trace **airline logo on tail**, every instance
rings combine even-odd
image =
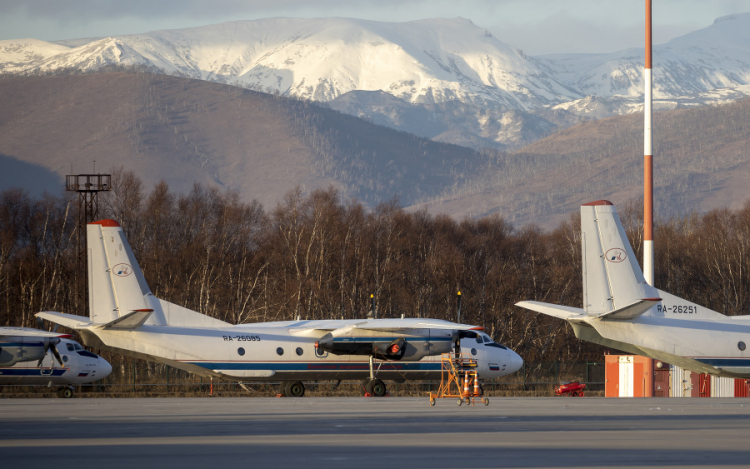
[[[608,261],[615,263],[623,262],[627,257],[627,253],[623,249],[617,248],[613,248],[608,250],[605,257],[606,257]]]
[[[128,264],[120,263],[122,264],[115,265],[112,270],[115,275],[119,277],[126,277],[132,274],[133,271],[132,267]]]

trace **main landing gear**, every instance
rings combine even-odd
[[[62,387],[58,389],[56,393],[57,397],[62,398],[72,398],[74,394],[74,388],[72,387]]]
[[[363,381],[362,386],[364,393],[365,397],[382,397],[387,395],[387,389],[385,384],[382,380],[375,378],[375,375],[373,363],[373,357],[370,355],[369,362],[370,378]]]
[[[280,384],[281,390],[281,394],[285,397],[303,397],[305,392],[305,388],[303,383],[299,381],[290,381],[288,382],[284,382]]]
[[[373,379],[367,379],[362,382],[362,387],[366,396],[379,397],[384,397],[387,393],[387,389],[385,383],[379,379],[375,378]]]

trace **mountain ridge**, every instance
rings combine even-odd
[[[53,43],[32,39],[0,41],[0,74],[63,73],[69,70],[92,71],[111,66],[144,67],[155,72],[212,81],[329,104],[331,108],[388,126],[445,142],[471,146],[476,149],[488,147],[512,151],[569,126],[600,118],[642,111],[642,49],[630,49],[602,54],[563,54],[529,57],[522,51],[493,37],[490,32],[465,19],[430,19],[399,23],[392,23],[342,18],[272,18],[102,38],[64,40]],[[671,109],[729,102],[750,95],[750,13],[722,16],[712,25],[654,47],[654,109]],[[416,115],[425,122],[417,127],[409,121]]]
[[[148,187],[164,179],[176,193],[188,193],[195,183],[236,191],[244,202],[254,199],[271,208],[298,186],[303,193],[333,185],[344,198],[362,201],[370,209],[397,196],[402,207],[460,218],[498,214],[517,227],[532,223],[548,229],[578,210],[578,204],[607,197],[618,205],[640,197],[642,184],[642,115],[633,114],[612,117],[573,126],[512,153],[482,151],[438,142],[388,128],[311,103],[205,81],[130,71],[56,76],[0,77],[0,165],[14,174],[0,179],[0,191],[33,180],[32,188],[53,190],[64,174],[87,173],[94,160],[99,171],[120,167],[135,172]],[[750,99],[729,104],[654,113],[654,150],[657,214],[669,215],[725,207],[736,208],[750,196]]]

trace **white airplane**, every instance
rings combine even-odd
[[[456,345],[476,359],[480,379],[493,378],[513,373],[522,366],[522,358],[504,346],[493,342],[479,327],[432,319],[304,320],[233,325],[153,297],[121,227],[114,220],[104,220],[87,225],[90,317],[53,312],[40,312],[36,316],[78,331],[87,345],[165,364],[201,375],[228,380],[253,381],[281,380],[285,396],[303,396],[305,380],[322,380],[365,379],[363,386],[372,396],[386,395],[384,380],[439,379],[441,374],[441,354],[455,351]]]
[[[533,301],[524,301],[516,304],[521,307],[568,321],[579,339],[670,363],[691,371],[729,377],[750,378],[750,352],[746,345],[750,340],[750,316],[737,316],[729,317],[652,287],[645,280],[615,209],[610,202],[601,200],[581,206],[581,230],[583,277],[583,308],[556,305]]]
[[[5,327],[0,329],[0,385],[32,385],[45,384],[49,386],[59,385],[58,396],[69,398],[73,396],[74,385],[87,383],[105,378],[112,370],[111,365],[106,360],[91,352],[84,350],[82,346],[73,340],[70,335],[27,328],[15,328]]]

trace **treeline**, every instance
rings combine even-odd
[[[446,216],[404,211],[394,199],[371,210],[356,202],[342,199],[336,189],[318,190],[308,195],[294,189],[273,210],[266,210],[257,203],[242,203],[236,193],[198,186],[186,195],[172,193],[164,182],[147,192],[134,174],[118,170],[113,175],[114,191],[100,195],[100,218],[114,218],[123,226],[154,295],[231,323],[300,319],[365,318],[370,308],[370,295],[374,295],[378,317],[428,317],[456,320],[456,293],[461,290],[463,302],[462,322],[484,326],[492,337],[520,352],[526,360],[580,360],[601,358],[602,348],[576,340],[566,323],[515,307],[515,302],[527,299],[581,306],[581,258],[578,214],[548,233],[533,226],[515,228],[498,216],[457,221]],[[76,229],[78,204],[77,198],[45,196],[34,200],[19,188],[0,192],[0,325],[35,327],[33,313],[44,309],[78,314],[89,314],[80,289],[85,280],[85,262],[78,262]],[[664,221],[657,226],[657,286],[727,314],[743,314],[748,311],[750,205],[738,211],[725,210]],[[621,208],[621,216],[638,253],[642,237],[636,203]]]

